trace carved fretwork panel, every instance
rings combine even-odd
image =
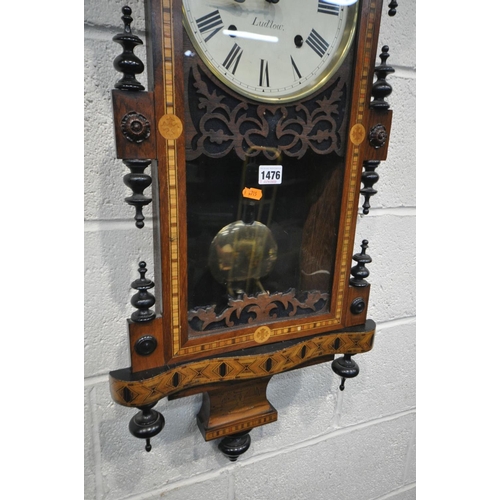
[[[265,323],[280,318],[285,318],[314,313],[322,313],[326,311],[330,296],[326,293],[316,292],[308,292],[303,298],[296,297],[295,290],[291,290],[287,293],[281,293],[271,294],[263,293],[253,297],[249,297],[245,294],[241,299],[228,298],[228,307],[217,313],[216,306],[201,308],[189,311],[188,318],[190,327],[196,331],[205,331],[222,326],[230,328],[241,325]]]
[[[351,65],[346,63],[333,79],[331,83],[307,100],[296,104],[282,105],[260,104],[243,100],[214,77],[199,58],[192,52],[192,48],[187,48],[185,52],[192,53],[191,57],[186,57],[185,62],[186,102],[190,104],[186,114],[186,160],[194,160],[203,154],[213,158],[223,157],[232,151],[241,159],[258,156],[262,151],[267,160],[275,160],[281,155],[297,158],[302,158],[308,150],[321,156],[334,152],[340,156],[344,155],[347,121],[346,106],[349,95],[347,83],[350,75]],[[185,47],[190,47],[189,41],[185,41]]]

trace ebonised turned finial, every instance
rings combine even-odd
[[[126,174],[123,178],[125,185],[131,189],[133,193],[132,196],[126,197],[125,200],[128,204],[134,207],[136,211],[134,218],[136,227],[140,229],[144,227],[144,222],[143,207],[151,203],[152,198],[143,194],[144,190],[151,185],[152,179],[150,175],[144,173],[144,170],[151,164],[151,160],[123,160],[126,166],[130,169],[130,173]]]
[[[366,160],[363,164],[364,170],[361,177],[361,180],[363,184],[363,188],[359,191],[364,197],[363,210],[363,214],[368,215],[370,208],[370,198],[378,192],[372,187],[379,179],[379,175],[375,170],[379,165],[381,161],[375,160]]]
[[[395,16],[397,12],[396,9],[398,6],[398,4],[396,0],[391,0],[389,7],[388,15],[391,17]]]
[[[128,6],[124,6],[122,9],[123,16],[121,18],[124,23],[124,32],[127,33],[131,33],[131,23],[133,19],[131,15],[132,13],[132,9]]]
[[[385,98],[389,96],[392,92],[392,87],[386,80],[387,75],[395,71],[392,67],[386,64],[386,62],[389,57],[389,47],[386,45],[382,47],[382,52],[379,56],[382,62],[379,66],[375,67],[375,73],[377,77],[377,81],[372,85],[372,95],[374,99],[370,104],[371,107],[377,109],[387,109],[390,107],[389,103],[385,101]]]
[[[121,9],[123,14],[122,19],[124,23],[124,32],[114,36],[112,40],[122,45],[123,52],[115,58],[113,65],[116,70],[123,73],[123,77],[115,84],[115,88],[122,90],[133,90],[131,91],[145,90],[145,88],[135,77],[136,74],[141,74],[144,70],[144,63],[133,53],[135,46],[144,44],[138,36],[132,34],[131,23],[133,19],[131,16],[132,11],[130,7],[126,6]]]
[[[244,453],[248,450],[251,444],[251,437],[249,434],[250,430],[246,430],[239,433],[232,435],[227,436],[223,438],[220,442],[218,446],[219,450],[231,461],[235,461]]]
[[[350,279],[350,285],[357,287],[366,287],[369,283],[365,280],[370,274],[368,270],[364,265],[373,262],[370,256],[366,254],[366,250],[368,247],[368,240],[363,240],[361,245],[362,251],[354,255],[353,258],[357,263],[354,267],[351,268],[351,275],[354,277]]]
[[[146,440],[146,444],[145,448],[147,452],[150,452],[152,448],[150,439],[158,434],[164,428],[165,420],[162,414],[152,408],[156,403],[153,404],[139,407],[140,411],[130,420],[129,427],[131,434],[138,438],[144,439]]]
[[[132,321],[137,322],[145,322],[153,320],[156,316],[155,312],[149,309],[155,304],[156,300],[155,297],[147,291],[154,287],[154,282],[145,277],[147,270],[145,261],[140,261],[138,270],[140,277],[131,284],[131,287],[139,291],[132,297],[131,301],[132,305],[138,309],[131,316]]]
[[[344,391],[346,378],[352,378],[356,377],[359,373],[359,367],[355,361],[351,359],[352,354],[346,354],[341,357],[333,360],[331,367],[334,372],[341,377],[341,383],[339,387],[340,391]]]

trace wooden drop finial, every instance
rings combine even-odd
[[[138,438],[145,439],[146,442],[145,451],[150,452],[152,448],[150,440],[160,432],[164,428],[165,420],[162,414],[152,408],[156,403],[139,407],[140,412],[135,415],[131,420],[129,424],[129,430],[131,434]]]

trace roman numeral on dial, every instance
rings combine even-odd
[[[340,6],[338,5],[333,4],[324,0],[319,0],[318,3],[318,12],[323,13],[330,14],[338,16],[339,14]]]
[[[327,50],[329,46],[328,42],[317,33],[313,28],[311,32],[306,41],[306,42],[314,51],[316,53],[321,57],[323,57]]]
[[[261,59],[260,69],[259,86],[264,86],[268,87],[270,86],[269,82],[269,78],[268,63],[267,61]]]
[[[223,28],[223,22],[220,16],[219,10],[216,10],[208,14],[197,19],[196,23],[201,34],[207,33],[209,35],[203,41],[207,42],[216,34]]]
[[[232,48],[228,55],[223,63],[223,66],[234,75],[238,66],[243,51],[239,45],[235,43]]]
[[[298,79],[302,78],[301,74],[292,56],[290,56],[294,78],[296,81],[297,77]]]

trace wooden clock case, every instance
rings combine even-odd
[[[392,117],[386,98],[392,90],[385,77],[394,70],[387,65],[388,48],[384,46],[377,66],[379,24],[383,9],[383,0],[359,0],[356,36],[343,65],[320,90],[296,103],[261,103],[242,97],[215,78],[199,57],[186,57],[195,52],[182,24],[182,0],[146,0],[148,67],[148,90],[135,78],[145,67],[133,51],[142,41],[131,32],[131,9],[123,7],[124,32],[113,37],[124,49],[113,64],[124,75],[112,91],[117,155],[131,171],[123,179],[133,193],[125,200],[136,209],[136,227],[144,227],[143,207],[152,208],[155,239],[155,284],[147,276],[146,262],[139,263],[139,278],[132,282],[134,312],[128,320],[131,366],[110,373],[110,391],[116,403],[141,410],[130,421],[130,432],[147,440],[146,450],[151,449],[150,439],[162,430],[165,418],[152,407],[162,398],[174,399],[203,392],[203,403],[196,420],[205,440],[222,438],[219,448],[233,461],[250,447],[250,429],[276,421],[278,413],[266,397],[266,386],[275,374],[333,360],[332,369],[344,379],[356,376],[360,370],[351,356],[373,349],[376,323],[366,317],[369,299],[367,240],[363,241],[361,251],[355,252],[354,243],[360,193],[364,197],[363,212],[368,214],[370,197],[375,194],[376,167],[386,158]],[[224,178],[225,158],[238,163],[237,175],[244,189],[258,188],[244,172],[257,163],[306,165],[310,154],[329,159],[335,154],[340,164],[307,209],[302,230],[302,245],[295,257],[306,272],[311,260],[330,270],[327,282],[310,278],[305,287],[309,292],[300,294],[293,288],[231,295],[223,306],[197,301],[192,291],[192,255],[197,244],[191,221],[201,186],[191,186],[190,179],[202,163]],[[284,195],[270,189],[265,197],[282,196],[285,213],[300,197],[300,178]],[[202,182],[212,210],[216,201],[227,201],[217,190],[217,182],[203,177]],[[253,202],[239,193],[230,203],[236,220]],[[396,2],[391,2],[389,15],[395,15]],[[152,198],[143,193],[152,184]]]

